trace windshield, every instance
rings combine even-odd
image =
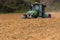
[[[31,8],[34,10],[40,10],[40,6],[39,5],[35,5]]]

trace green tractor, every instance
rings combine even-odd
[[[45,7],[47,6],[42,4],[35,2],[37,3],[33,3],[32,5],[32,9],[27,12],[27,13],[23,15],[23,18],[39,18],[37,17],[46,18],[50,18],[51,16],[51,14],[48,14],[48,16],[45,12]]]

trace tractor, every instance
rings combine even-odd
[[[32,6],[31,10],[29,10],[25,15],[24,13],[23,18],[39,18],[37,17],[44,18],[51,18],[51,14],[48,14],[48,16],[45,12],[46,5],[41,4],[36,2],[37,3],[33,3]]]

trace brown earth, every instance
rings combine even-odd
[[[0,14],[0,40],[60,40],[60,18],[58,18],[59,16],[58,15],[60,14],[56,15],[56,18],[42,18],[32,19],[34,18],[30,19],[23,19],[19,18],[21,17],[21,14]],[[54,12],[53,11],[53,13],[54,13]]]

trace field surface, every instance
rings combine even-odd
[[[58,15],[59,15],[57,12],[57,15],[54,14],[54,12],[52,13],[56,16],[55,17],[51,18],[41,18],[33,19],[35,18],[29,19],[21,19],[22,14],[0,14],[0,40],[60,40],[60,19]]]

